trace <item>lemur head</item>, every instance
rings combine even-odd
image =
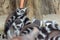
[[[53,22],[51,21],[46,21],[45,23],[45,27],[46,26],[52,25]]]
[[[55,22],[57,21],[47,21],[45,25],[46,26],[52,29],[53,30],[59,29],[58,23]]]
[[[27,9],[28,8],[17,8],[16,12],[18,13],[16,14],[22,16],[24,13],[25,15],[25,13]]]
[[[18,18],[19,19],[16,19],[13,23],[13,25],[15,29],[19,29],[23,28],[24,24],[22,20]]]
[[[45,21],[45,26],[49,26],[49,25],[53,26],[57,26],[59,25],[55,22],[57,21]]]

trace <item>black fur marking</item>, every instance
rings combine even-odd
[[[59,30],[58,28],[58,24],[55,24],[56,29]]]
[[[28,27],[32,30],[33,30],[33,27]]]
[[[57,36],[55,40],[59,40],[57,39],[60,38],[60,36],[58,36],[58,38]]]
[[[46,36],[48,34],[47,30],[44,28],[46,27],[43,27],[41,28],[42,34],[43,32]]]
[[[32,29],[33,31],[33,27],[30,27],[26,29],[23,31],[27,31],[26,35],[28,33],[29,34]],[[30,30],[29,31],[29,29],[30,29]]]
[[[15,20],[16,25],[21,23],[23,22],[19,19]]]
[[[54,37],[53,37],[49,40],[53,40]]]
[[[38,39],[44,39],[44,37],[42,35],[38,34]]]
[[[52,31],[53,30],[55,30],[52,25],[51,23],[49,26],[48,24],[48,28]]]
[[[26,29],[27,32],[30,33],[30,30]]]
[[[24,23],[26,23],[26,21],[30,20],[27,18],[25,18]]]
[[[26,34],[26,32],[22,32],[22,34]]]
[[[25,12],[20,18],[21,19],[25,17],[26,16]]]

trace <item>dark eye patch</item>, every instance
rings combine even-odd
[[[17,28],[20,28],[20,26],[17,26]]]
[[[26,32],[22,32],[22,34],[28,34]]]
[[[9,19],[8,22],[11,22]]]
[[[22,11],[21,9],[21,13],[24,13],[23,9]]]
[[[16,11],[19,12],[19,10]]]

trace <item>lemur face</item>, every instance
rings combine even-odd
[[[17,8],[16,12],[18,13],[16,14],[22,16],[25,12],[27,8],[24,8],[20,9],[22,8]]]
[[[45,24],[46,26],[50,25],[54,26],[58,26],[58,24],[54,21],[46,21]]]
[[[15,22],[13,24],[14,28],[20,30],[22,27],[23,29],[24,24],[22,20],[18,18],[19,19],[15,20]]]

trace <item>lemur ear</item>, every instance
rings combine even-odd
[[[20,10],[18,7],[16,10]]]
[[[17,7],[16,12],[19,12],[20,9],[18,8]]]
[[[27,10],[27,7],[21,10],[25,11],[24,12]]]

